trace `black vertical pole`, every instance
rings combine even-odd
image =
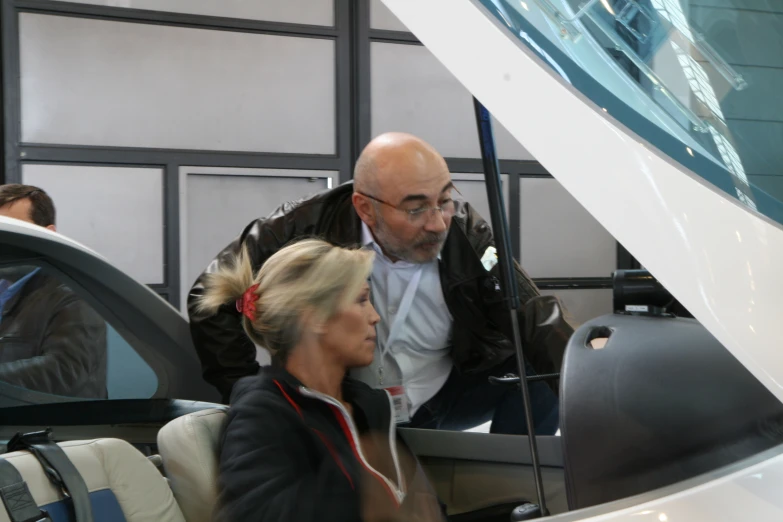
[[[515,276],[508,223],[506,217],[505,204],[501,194],[501,179],[490,114],[475,97],[474,104],[477,123],[493,233],[497,250],[502,290],[509,309],[517,358],[517,362],[520,379],[520,387],[523,399],[528,436],[538,503],[538,516],[547,515],[536,440],[530,395],[526,376],[517,311],[520,306],[520,300]]]

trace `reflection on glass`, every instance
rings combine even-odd
[[[0,381],[30,390],[62,396],[103,399],[107,397],[106,374],[106,326],[101,317],[87,304],[58,280],[33,265],[0,268]]]
[[[609,113],[653,145],[749,207],[783,223],[783,188],[780,194],[768,194],[758,189],[753,182],[768,179],[755,176],[782,175],[783,158],[783,99],[779,91],[757,80],[765,77],[783,83],[783,13],[774,9],[745,9],[741,0],[723,0],[718,7],[682,0],[528,0],[477,0],[518,39],[542,57],[562,76]]]
[[[41,267],[23,265],[0,267],[0,382],[39,393],[78,399],[114,399],[147,398],[153,396],[158,387],[158,378],[153,370],[114,328],[75,292],[66,285],[58,274],[53,274]],[[47,402],[43,395],[39,400]]]

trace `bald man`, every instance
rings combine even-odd
[[[381,317],[373,365],[352,371],[352,376],[374,387],[386,389],[392,397],[398,424],[410,427],[463,430],[491,421],[492,433],[526,434],[520,391],[490,384],[487,378],[517,372],[510,322],[499,286],[497,261],[490,226],[456,192],[445,160],[431,145],[407,133],[388,133],[377,137],[363,151],[355,166],[354,181],[296,202],[286,203],[268,217],[253,221],[209,266],[205,273],[213,272],[245,245],[257,268],[278,249],[299,238],[318,236],[336,245],[372,248],[376,253],[371,282],[373,303]],[[202,293],[203,273],[192,288],[189,299],[191,330],[206,380],[216,386],[228,403],[233,384],[241,377],[258,372],[254,346],[242,331],[237,310],[229,305],[211,317],[195,314],[195,297]],[[532,281],[517,264],[516,273],[521,297],[526,306],[519,312],[529,373],[558,373],[566,343],[573,330],[565,320],[557,299],[540,295]],[[530,385],[536,434],[552,434],[558,429],[557,382],[538,381]]]

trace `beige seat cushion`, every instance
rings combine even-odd
[[[165,479],[148,459],[126,441],[106,438],[86,441],[71,441],[58,443],[84,479],[91,497],[111,490],[128,522],[185,522],[184,518]],[[64,497],[61,491],[50,482],[37,459],[27,451],[7,453],[1,457],[15,466],[25,481],[37,505],[46,506],[62,501]],[[9,522],[8,514],[0,502],[0,522]],[[96,522],[101,520],[101,512],[96,512],[94,503],[93,517]]]
[[[187,522],[207,522],[211,520],[217,497],[218,458],[219,442],[226,416],[224,410],[210,409],[180,417],[170,422],[158,432],[158,447],[171,488]]]

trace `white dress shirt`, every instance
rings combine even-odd
[[[362,223],[362,244],[375,250],[376,256],[371,277],[371,291],[372,301],[381,319],[377,327],[377,339],[375,359],[370,367],[352,370],[352,375],[375,388],[382,388],[403,385],[410,404],[410,416],[414,415],[420,406],[433,397],[445,383],[452,369],[452,361],[450,353],[452,319],[444,298],[440,280],[438,259],[421,265],[401,261],[393,262],[387,258],[375,241],[368,227]],[[387,346],[391,327],[400,311],[400,306],[409,284],[419,278],[409,310],[392,345]],[[421,269],[421,275],[415,275]]]

